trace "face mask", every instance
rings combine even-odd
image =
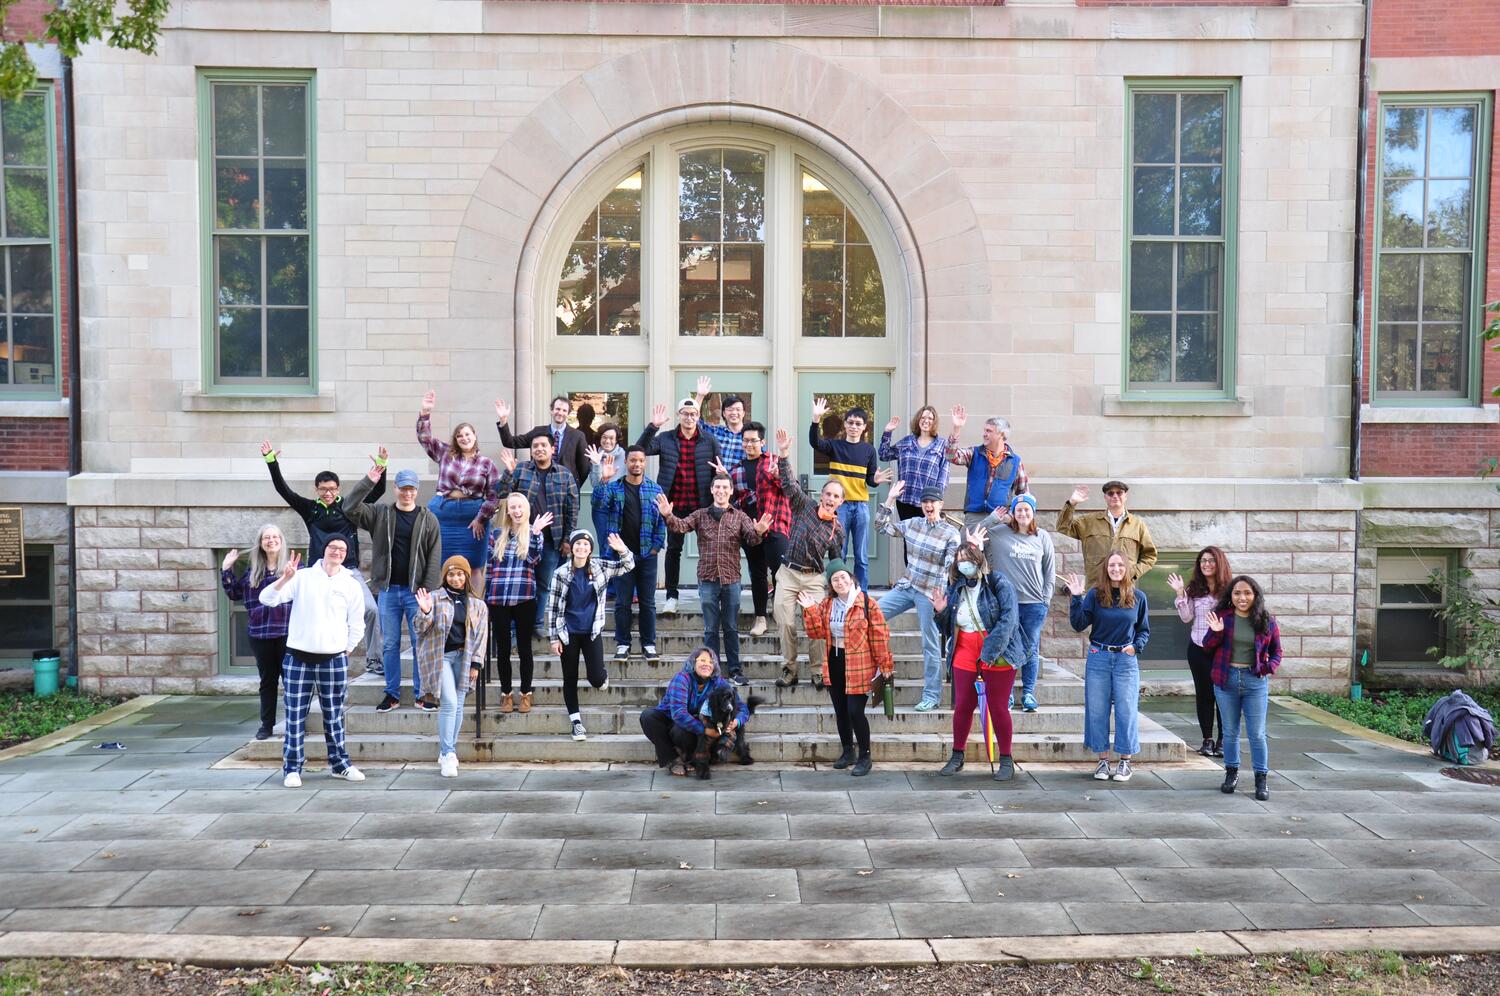
[[[963,561],[958,563],[958,570],[964,577],[971,578],[976,576],[979,571],[978,565],[969,561]]]

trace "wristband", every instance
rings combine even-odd
[[[385,458],[377,456],[374,460],[376,466],[383,468],[388,467],[388,458]]]
[[[275,451],[268,453],[262,455],[267,464],[272,464],[276,462],[276,455]]]

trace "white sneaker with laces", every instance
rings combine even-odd
[[[452,778],[457,777],[458,771],[458,760],[455,754],[447,753],[440,756],[439,761],[440,776],[446,778]]]
[[[340,772],[332,772],[332,777],[352,782],[361,782],[365,780],[365,774],[359,769],[352,765]]]
[[[758,637],[764,635],[767,629],[767,621],[765,616],[755,616],[750,631],[751,637]]]
[[[630,645],[617,645],[615,650],[614,659],[618,661],[623,661],[628,659],[630,650]]]
[[[284,788],[299,788],[303,785],[299,772],[293,771],[285,774],[283,781]]]
[[[1123,782],[1129,781],[1132,775],[1132,771],[1131,764],[1129,759],[1122,759],[1119,764],[1113,776],[1113,780]]]
[[[672,615],[676,613],[678,601],[675,597],[668,597],[663,604],[660,614],[667,615]]]
[[[587,732],[581,720],[576,719],[571,722],[571,735],[573,740],[579,742],[586,741],[587,737]]]
[[[1096,780],[1107,781],[1111,779],[1111,769],[1109,761],[1101,758],[1092,777]]]

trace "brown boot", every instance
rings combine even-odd
[[[515,705],[513,693],[507,692],[502,695],[499,706],[499,712],[506,714],[513,712]]]
[[[519,712],[525,714],[531,711],[533,703],[533,692],[525,692],[521,694],[519,706]]]

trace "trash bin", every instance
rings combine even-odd
[[[34,693],[39,698],[49,697],[56,694],[59,689],[60,652],[56,649],[34,651],[32,660]]]

